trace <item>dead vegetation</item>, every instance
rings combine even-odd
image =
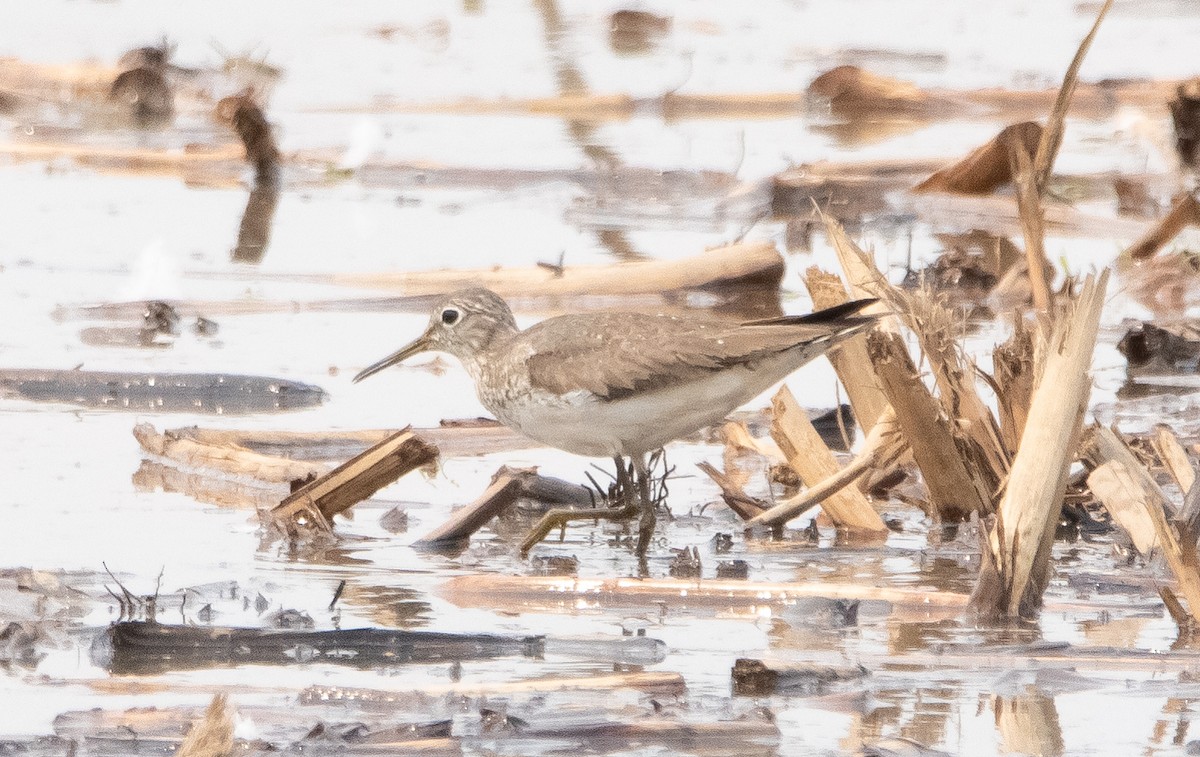
[[[463,505],[415,530],[411,545],[460,571],[435,589],[450,606],[520,617],[587,610],[601,617],[753,619],[786,660],[738,658],[731,673],[734,695],[817,697],[866,721],[874,709],[838,698],[877,696],[863,678],[883,667],[901,682],[904,666],[1001,672],[1094,669],[1181,673],[1195,666],[1200,612],[1200,488],[1196,473],[1197,443],[1162,425],[1139,437],[1086,420],[1101,313],[1119,275],[1158,312],[1179,314],[1195,286],[1196,256],[1168,249],[1200,216],[1194,191],[1163,191],[1164,176],[1054,176],[1066,117],[1111,116],[1117,107],[1150,103],[1171,112],[1182,165],[1195,167],[1200,100],[1195,81],[1078,83],[1080,63],[1111,3],[1106,1],[1058,89],[1026,92],[933,90],[847,64],[822,73],[804,93],[597,95],[582,87],[551,98],[348,106],[344,111],[415,113],[516,113],[563,119],[580,134],[607,120],[827,116],[845,128],[836,139],[861,140],[949,117],[987,113],[1008,126],[958,161],[926,159],[802,165],[748,188],[733,171],[680,175],[613,162],[593,171],[512,170],[369,162],[349,172],[366,186],[524,188],[566,181],[591,193],[603,186],[632,204],[698,191],[720,214],[753,191],[777,214],[827,239],[840,270],[807,269],[803,278],[815,310],[873,297],[882,323],[829,355],[854,416],[836,415],[835,444],[787,387],[774,394],[768,421],[731,423],[722,428],[723,456],[700,464],[733,516],[715,504],[679,507],[666,490],[691,473],[662,465],[648,484],[665,520],[699,524],[712,547],[654,541],[636,579],[601,575],[567,551],[600,545],[618,555],[648,551],[630,498],[638,484],[628,468],[588,477],[590,486],[501,465],[488,485],[454,494]],[[452,754],[586,740],[671,751],[710,741],[711,754],[772,749],[780,731],[769,711],[700,722],[679,703],[688,690],[679,672],[642,669],[662,661],[663,642],[638,636],[581,640],[394,631],[395,615],[371,628],[341,629],[337,604],[380,605],[395,587],[362,586],[340,517],[401,477],[461,458],[526,449],[533,443],[496,424],[319,432],[265,431],[231,421],[222,428],[132,429],[145,458],[133,487],[183,492],[197,500],[257,509],[266,549],[334,545],[311,562],[340,576],[327,631],[213,625],[211,613],[163,623],[160,597],[110,590],[121,616],[109,629],[114,675],[147,675],[246,663],[299,666],[314,662],[392,671],[400,665],[446,663],[449,681],[364,689],[317,685],[299,694],[303,705],[353,702],[377,713],[403,700],[447,718],[346,724],[342,710],[288,712],[269,742],[235,739],[232,716],[256,712],[219,694],[203,709],[66,713],[55,729],[62,739],[100,738],[115,754],[132,742],[191,756],[261,751]],[[617,264],[577,265],[565,256],[538,266],[230,276],[239,285],[317,284],[387,292],[387,297],[298,302],[256,296],[222,302],[150,300],[62,309],[57,315],[137,324],[83,329],[81,341],[121,348],[169,347],[182,334],[178,319],[312,311],[423,310],[432,296],[463,286],[486,286],[517,300],[523,316],[614,305],[686,313],[696,306],[778,317],[787,261],[772,242],[738,242],[674,260],[644,260],[619,230],[605,230],[629,258]],[[216,103],[222,138],[181,150],[17,139],[0,150],[21,160],[69,158],[100,169],[160,171],[214,185],[235,182],[248,162],[255,174],[231,260],[252,265],[264,259],[279,192],[348,178],[321,151],[281,153],[261,96],[246,88]],[[1111,602],[1046,598],[1051,579],[1090,581],[1053,557],[1066,524],[1095,516],[1118,529],[1112,557],[1144,573],[1145,615],[1164,609],[1179,627],[1178,647],[1163,655],[1098,644],[1084,649],[1019,641],[1043,611],[1109,614]],[[136,411],[230,414],[300,409],[325,399],[317,387],[263,377],[5,369],[0,392],[13,398]],[[13,89],[15,107],[52,83],[122,108],[140,130],[162,129],[198,110],[162,48],[114,69],[0,68],[0,96]],[[883,560],[893,534],[920,531],[930,560],[959,558],[951,589],[930,571],[905,586],[849,569],[823,580],[761,578],[778,554],[789,559],[822,541]],[[797,663],[793,657],[826,651],[803,633],[856,624],[860,605],[930,636],[967,616],[983,630],[985,644],[888,639],[888,654],[863,655],[862,664]],[[854,240],[854,224],[899,207],[937,228],[944,255],[903,282]],[[1131,328],[1119,344],[1131,379],[1195,372],[1200,352],[1194,323],[1146,322]],[[990,700],[1005,750],[1060,754],[1064,748],[1052,697],[995,695]],[[43,612],[52,595],[0,580],[1,603],[28,613],[0,628],[0,665],[33,671],[48,648]],[[463,679],[461,663],[510,656],[525,661],[558,655],[600,664],[601,675]],[[1053,234],[1106,238],[1125,250],[1114,269],[1076,276],[1058,269]],[[676,23],[638,10],[609,16],[609,44],[624,55],[649,53]],[[557,703],[579,691],[591,707],[586,716],[530,723],[503,709],[510,701]],[[965,343],[980,318],[996,318],[1006,333],[978,363]],[[1064,199],[1064,188],[1114,200],[1124,218],[1091,216]],[[414,503],[387,503],[385,532],[404,533]],[[875,739],[864,755],[922,746],[912,740]],[[116,694],[140,685],[117,679],[86,684]],[[594,705],[618,692],[636,692],[637,705]],[[150,680],[147,688],[180,686],[208,698],[201,685]],[[253,693],[293,697],[295,688],[262,686]],[[188,279],[211,281],[223,275],[191,270]],[[1084,543],[1098,563],[1109,554]],[[588,157],[614,157],[595,144]]]

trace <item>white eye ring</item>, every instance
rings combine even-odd
[[[446,308],[441,313],[441,319],[442,323],[448,326],[453,326],[460,320],[461,316],[460,312],[456,309],[452,308]]]

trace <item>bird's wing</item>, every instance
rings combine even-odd
[[[806,316],[740,324],[705,319],[623,313],[564,316],[545,321],[524,332],[530,352],[526,364],[533,385],[557,393],[585,390],[605,399],[617,399],[634,392],[669,387],[732,365],[747,365],[787,350],[796,350],[796,366],[821,353],[845,335],[859,331],[874,320],[869,317],[852,316],[867,303],[825,318]],[[798,349],[807,344],[810,350]]]

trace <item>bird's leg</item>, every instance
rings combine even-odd
[[[616,480],[615,490],[619,496],[621,505],[625,507],[636,506],[634,482],[630,474],[630,470],[626,465],[624,459],[619,456],[614,456],[613,459],[616,470],[615,476]]]
[[[650,476],[646,463],[645,455],[637,455],[632,458],[635,472],[635,480],[641,513],[639,523],[636,553],[639,557],[644,558],[647,552],[650,541],[652,537],[656,521],[655,504],[651,497]]]
[[[629,520],[635,511],[626,506],[607,508],[591,509],[557,508],[549,510],[531,530],[520,546],[520,553],[522,557],[527,556],[530,549],[544,539],[549,533],[557,528],[563,528],[572,521],[591,520],[597,520],[601,519],[615,521]]]
[[[616,471],[617,487],[621,500],[620,505],[607,508],[587,509],[556,508],[545,513],[542,518],[531,530],[520,546],[520,555],[526,556],[531,548],[544,539],[549,533],[557,528],[563,528],[571,521],[604,519],[614,521],[627,521],[637,514],[639,506],[637,491],[623,460],[619,457],[613,457],[617,467]]]

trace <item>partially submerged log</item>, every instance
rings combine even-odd
[[[464,541],[493,518],[501,513],[519,499],[524,497],[553,503],[580,506],[591,503],[592,499],[585,487],[541,476],[533,469],[520,470],[502,466],[493,476],[489,485],[476,501],[459,509],[446,521],[415,542],[413,547],[431,549],[453,546]]]
[[[777,664],[768,664],[759,659],[740,658],[735,661],[731,674],[734,696],[813,695],[821,692],[833,684],[862,679],[869,673],[862,665],[848,666]]]
[[[941,616],[956,615],[966,608],[969,596],[953,592],[905,587],[891,587],[857,583],[811,582],[776,583],[729,580],[546,577],[482,574],[459,576],[447,580],[438,591],[442,597],[459,606],[470,606],[539,609],[575,609],[580,601],[599,608],[631,608],[663,606],[668,609],[697,608],[728,610],[792,605],[797,598],[816,597],[835,599],[882,600],[898,608]]]
[[[251,663],[284,665],[311,662],[320,662],[368,668],[384,665],[478,660],[509,656],[538,657],[543,654],[543,636],[518,637],[483,634],[465,634],[368,628],[348,630],[312,631],[287,631],[246,628],[173,625],[136,621],[115,623],[106,632],[109,656],[105,665],[114,675],[149,674],[169,671]]]
[[[822,73],[809,84],[806,94],[826,101],[834,115],[845,118],[896,117],[931,116],[937,113],[945,114],[953,110],[953,105],[947,100],[929,94],[911,83],[888,77],[874,74],[856,66],[843,65]]]
[[[233,444],[214,444],[194,439],[186,430],[166,430],[160,434],[150,423],[138,423],[133,430],[133,434],[144,451],[158,459],[189,470],[215,470],[224,474],[275,483],[285,483],[325,473],[327,467],[316,463],[259,453]]]
[[[544,268],[518,269],[446,270],[333,275],[332,283],[363,288],[394,290],[410,295],[438,295],[466,287],[486,287],[505,297],[571,296],[585,294],[592,296],[623,296],[660,292],[664,290],[715,289],[734,287],[777,288],[784,274],[784,261],[772,242],[733,244],[680,260],[629,262],[612,265],[566,266],[550,272]]]
[[[681,696],[688,690],[682,674],[670,671],[650,671],[632,673],[616,673],[608,675],[554,676],[523,680],[494,682],[463,681],[459,682],[424,684],[418,692],[400,688],[382,690],[347,687],[314,686],[301,692],[299,698],[300,704],[346,701],[386,704],[411,697],[426,703],[430,697],[452,696],[497,698],[525,694],[546,694],[578,691],[587,692],[629,689],[657,696]]]
[[[1165,327],[1149,322],[1143,322],[1129,328],[1117,344],[1117,349],[1126,359],[1128,376],[1176,374],[1193,374],[1200,371],[1200,331],[1194,322],[1186,322]]]
[[[346,510],[412,470],[434,464],[438,458],[437,448],[429,444],[413,431],[405,428],[325,475],[302,486],[269,512],[270,518],[290,535],[298,526],[311,526],[326,532],[330,531],[333,516]]]
[[[973,605],[985,615],[1028,618],[1042,605],[1042,595],[1050,576],[1050,553],[1070,465],[1076,449],[1091,387],[1090,366],[1108,279],[1107,270],[1097,279],[1087,278],[1078,299],[1067,312],[1060,315],[1046,338],[1045,357],[1030,405],[1029,416],[1037,422],[1027,423],[985,546],[985,558],[973,597]]]
[[[157,373],[38,369],[2,369],[0,373],[0,397],[16,398],[39,402],[56,402],[100,409],[135,411],[205,413],[229,415],[296,410],[320,404],[326,396],[322,388],[285,379],[231,374]]]

